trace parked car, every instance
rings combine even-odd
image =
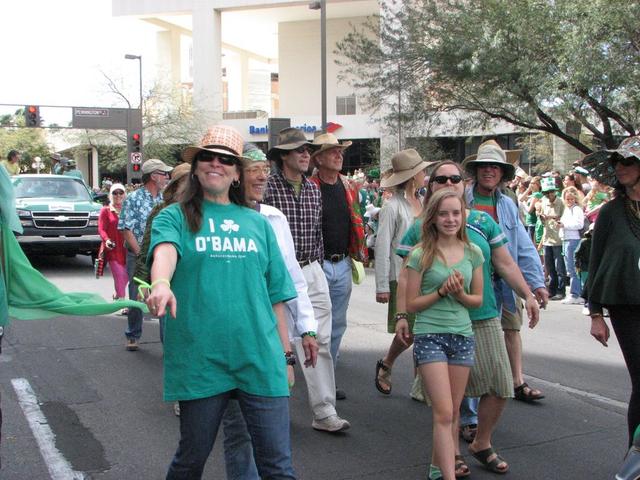
[[[74,177],[58,175],[34,175],[26,174],[12,177],[16,200],[17,212],[24,230],[22,234],[16,235],[19,243],[26,254],[50,254],[71,256],[80,254],[96,256],[101,242],[98,232],[98,219],[102,204],[97,202],[97,196],[91,192],[82,180]]]

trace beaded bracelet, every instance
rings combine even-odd
[[[395,319],[396,321],[401,320],[408,320],[408,313],[404,312],[399,312],[395,314]]]

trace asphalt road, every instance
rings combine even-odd
[[[172,414],[172,406],[162,401],[161,367],[162,353],[156,320],[145,321],[140,352],[126,352],[124,346],[125,317],[115,315],[98,317],[71,317],[40,321],[14,321],[7,330],[0,360],[0,388],[3,416],[0,479],[7,480],[63,478],[122,479],[163,479],[178,442],[178,419]],[[507,479],[611,479],[626,450],[626,401],[631,387],[615,338],[606,350],[588,336],[589,320],[580,314],[580,307],[554,304],[545,312],[537,329],[523,332],[527,381],[544,390],[547,398],[535,406],[510,401],[494,436],[494,445],[511,466]],[[338,404],[338,413],[352,423],[351,431],[333,436],[312,430],[304,383],[300,371],[291,398],[292,435],[294,464],[299,478],[313,480],[373,479],[425,479],[431,443],[431,414],[427,407],[409,399],[412,371],[410,354],[405,353],[394,367],[392,396],[379,395],[373,384],[375,362],[387,348],[392,336],[386,333],[386,307],[375,303],[373,275],[370,270],[364,284],[354,287],[349,313],[349,323],[337,372],[337,383],[349,396]],[[96,291],[110,299],[112,288],[110,276],[95,280],[87,257],[34,259],[34,264],[65,291]],[[219,443],[208,463],[205,478],[225,479]],[[468,457],[473,479],[496,478]]]

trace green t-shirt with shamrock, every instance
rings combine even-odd
[[[161,211],[153,221],[148,260],[151,264],[155,247],[162,243],[171,243],[179,254],[175,272],[171,280],[171,288],[177,299],[177,318],[164,317],[164,398],[168,401],[207,398],[236,388],[256,396],[279,397],[289,395],[285,361],[272,305],[297,297],[296,292],[279,250],[275,235],[267,219],[254,210],[233,204],[223,205],[204,201],[202,225],[196,234],[190,231],[180,204],[174,204]]]

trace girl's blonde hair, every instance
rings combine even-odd
[[[421,215],[422,219],[422,231],[420,247],[423,251],[421,259],[421,266],[423,271],[427,270],[431,267],[436,256],[439,256],[444,259],[443,255],[437,246],[438,234],[436,223],[438,212],[443,201],[449,198],[455,198],[460,201],[462,218],[461,226],[455,236],[467,246],[469,242],[466,230],[466,204],[464,199],[456,192],[450,189],[442,189],[432,193]]]
[[[584,196],[579,195],[581,193],[576,187],[570,186],[571,187],[566,187],[562,192],[562,199],[564,204],[566,205],[567,203],[567,198],[566,198],[568,194],[572,194],[573,195],[575,199],[575,203],[579,206],[581,206],[583,199],[584,201]]]

